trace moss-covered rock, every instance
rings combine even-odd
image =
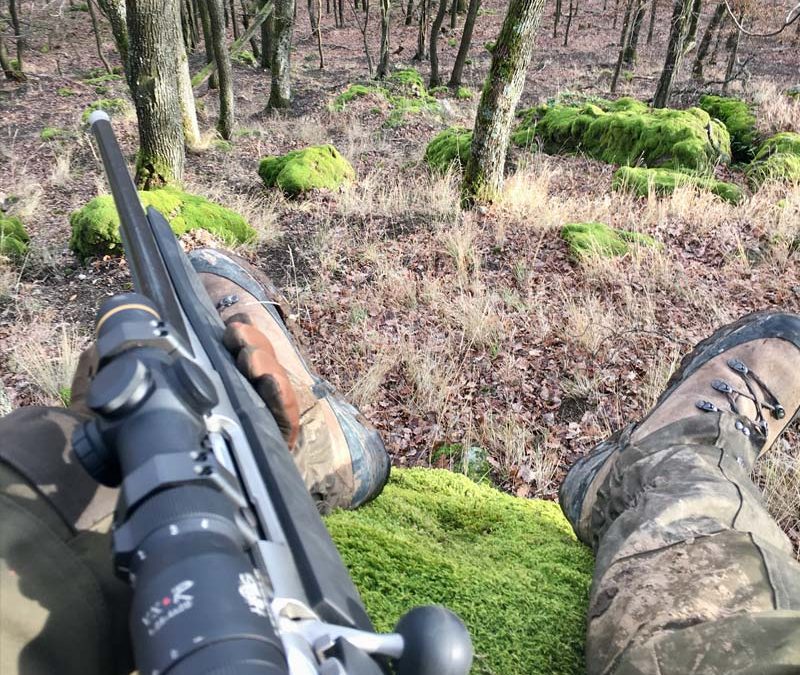
[[[724,200],[736,204],[744,198],[744,192],[736,185],[700,175],[660,168],[652,169],[637,167],[622,167],[614,173],[612,180],[612,188],[618,190],[628,190],[646,198],[652,189],[655,194],[662,196],[673,193],[677,188],[688,185],[711,192]]]
[[[82,112],[82,123],[87,124],[90,114],[97,110],[103,110],[110,114],[120,113],[121,114],[126,114],[130,112],[131,108],[129,104],[125,99],[119,98],[113,98],[109,99],[101,99],[93,102]]]
[[[790,132],[782,132],[766,140],[761,146],[747,171],[747,175],[753,186],[757,187],[767,180],[774,180],[792,183],[800,183],[800,133]]]
[[[0,213],[0,254],[1,256],[17,260],[24,258],[28,250],[29,236],[22,223],[18,217],[6,217]]]
[[[538,106],[521,113],[521,122],[512,135],[513,143],[526,147],[539,141],[544,151],[552,154],[581,151],[592,157],[612,164],[631,165],[661,166],[707,172],[719,161],[729,161],[731,153],[730,137],[725,126],[698,108],[683,110],[649,108],[644,104],[628,97],[611,103],[601,101],[572,105],[555,104]]]
[[[740,162],[750,162],[755,156],[759,142],[759,135],[756,129],[756,118],[753,112],[753,107],[744,101],[733,98],[709,95],[701,97],[699,107],[704,110],[712,117],[721,121],[726,127],[730,135],[733,159]]]
[[[425,152],[424,159],[431,169],[437,172],[444,173],[448,171],[455,162],[459,169],[464,167],[469,156],[472,138],[472,132],[462,127],[451,127],[438,134],[428,145]]]
[[[605,224],[597,222],[589,222],[587,223],[573,223],[565,225],[562,229],[561,236],[567,243],[574,258],[579,259],[590,256],[612,257],[625,255],[630,251],[631,245],[651,247],[656,247],[660,245],[651,237],[644,234],[613,228]]]
[[[281,156],[269,156],[261,160],[258,172],[267,187],[277,187],[287,194],[296,195],[314,189],[323,189],[334,190],[355,178],[355,172],[349,161],[345,158],[331,145],[320,145],[290,152]]]
[[[393,470],[390,481],[377,501],[355,511],[339,511],[326,518],[327,525],[378,630],[390,631],[400,616],[416,604],[445,604],[462,618],[470,631],[476,654],[473,672],[497,675],[571,675],[584,671],[583,654],[586,609],[593,562],[589,549],[578,543],[556,502],[518,499],[448,471],[423,469]]]
[[[164,188],[158,190],[138,192],[143,207],[153,206],[167,219],[173,231],[178,236],[193,230],[206,230],[230,246],[255,240],[256,233],[241,216],[226,208],[211,202],[202,197],[182,192],[173,188]],[[119,218],[111,196],[105,195],[94,199],[70,215],[71,234],[70,248],[83,260],[91,256],[121,254],[121,242],[119,230]]]
[[[421,75],[416,69],[403,69],[392,73],[389,77],[388,81],[402,89],[406,90],[407,93],[417,97],[423,97],[427,95],[427,90]]]
[[[359,84],[352,84],[343,92],[336,96],[330,106],[332,110],[339,112],[345,109],[347,105],[358,98],[365,97],[370,95],[385,96],[387,92],[381,87]]]

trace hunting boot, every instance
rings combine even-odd
[[[199,249],[191,252],[188,257],[225,323],[243,320],[261,331],[272,345],[278,362],[285,370],[298,402],[300,415],[300,432],[293,451],[293,457],[309,491],[323,513],[336,508],[354,508],[377,497],[389,477],[389,458],[378,432],[328,383],[310,369],[298,343],[287,327],[286,320],[287,313],[277,291],[267,276],[239,257],[210,249]]]
[[[599,538],[625,505],[607,504],[610,473],[617,473],[617,482],[624,481],[624,472],[641,458],[642,453],[689,444],[699,447],[704,444],[720,447],[749,475],[755,460],[771,447],[797,413],[800,402],[800,316],[775,312],[763,312],[748,315],[718,330],[685,357],[650,413],[639,423],[620,430],[575,463],[568,472],[560,491],[560,503],[580,540],[596,549]],[[629,481],[636,490],[647,489],[630,477]],[[624,499],[634,502],[637,496],[629,493]],[[598,500],[605,502],[598,508]]]

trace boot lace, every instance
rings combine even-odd
[[[732,412],[740,416],[741,412],[737,404],[739,397],[745,398],[753,402],[756,408],[756,423],[761,429],[763,433],[767,433],[767,422],[763,411],[768,410],[774,419],[779,420],[785,417],[785,409],[762,379],[743,362],[737,359],[731,359],[726,362],[728,366],[744,383],[746,391],[736,388],[726,381],[719,379],[712,380],[711,387],[721,393],[725,394]],[[710,401],[698,401],[696,405],[701,410],[708,412],[716,412],[720,409]]]

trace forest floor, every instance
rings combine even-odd
[[[400,125],[387,125],[387,109],[374,99],[358,100],[341,112],[330,112],[328,103],[351,83],[368,79],[360,34],[350,12],[346,29],[333,29],[331,16],[322,18],[326,69],[320,70],[304,7],[300,7],[293,58],[294,106],[287,115],[266,116],[269,73],[236,63],[236,132],[232,144],[215,142],[210,130],[206,147],[187,156],[186,187],[241,212],[259,231],[259,242],[241,252],[267,271],[286,296],[315,368],[356,402],[381,431],[396,465],[461,466],[464,456],[486,455],[495,483],[518,496],[553,498],[566,468],[611,431],[645,414],[685,352],[720,325],[750,311],[772,308],[800,312],[800,262],[793,246],[800,226],[800,188],[766,187],[736,207],[686,188],[665,199],[642,199],[610,191],[612,167],[580,156],[562,157],[512,149],[503,201],[494,206],[462,213],[456,176],[432,177],[421,160],[426,143],[440,130],[455,123],[470,127],[490,55],[483,45],[497,36],[505,7],[499,0],[486,0],[479,18],[464,82],[476,94],[468,101],[440,95],[441,113],[408,114]],[[53,4],[36,9],[32,10],[26,84],[0,83],[0,203],[22,217],[33,241],[24,269],[0,268],[0,409],[52,401],[69,381],[78,353],[87,340],[94,311],[103,298],[130,286],[124,262],[111,258],[80,265],[68,249],[70,212],[107,190],[98,157],[80,121],[81,112],[97,98],[126,97],[124,81],[110,82],[102,95],[83,80],[98,65],[88,14]],[[563,22],[554,39],[552,5],[548,3],[521,108],[565,92],[606,95],[617,54],[618,31],[598,0],[582,3],[565,48]],[[751,76],[732,90],[760,103],[759,118],[764,130],[800,130],[800,110],[777,92],[800,83],[800,52],[794,27],[778,40],[745,39],[741,50]],[[261,157],[329,141],[354,164],[359,179],[341,191],[290,199],[264,188],[255,172]],[[661,249],[635,249],[629,256],[573,262],[559,233],[564,223],[598,221],[651,235],[665,244]],[[760,467],[758,476],[773,510],[800,551],[800,472],[794,434],[790,434]],[[652,46],[643,46],[635,72],[624,77],[618,94],[651,98],[663,60],[670,7],[662,2]],[[393,67],[418,67],[427,78],[428,63],[412,64],[417,28],[398,25],[392,31]],[[134,116],[116,117],[115,130],[130,159],[138,141]],[[694,104],[702,92],[720,88],[681,78],[674,106]],[[202,129],[213,130],[217,105],[213,90],[197,89]],[[448,76],[461,30],[440,39],[442,72]],[[70,135],[55,141],[40,140],[45,126],[68,130]],[[721,80],[725,44],[706,77]],[[108,30],[103,42],[107,57],[117,64]],[[203,64],[201,50],[191,58],[195,71]],[[745,186],[742,175],[731,171],[727,177]],[[195,236],[186,244],[208,243]]]

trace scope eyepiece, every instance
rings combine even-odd
[[[95,321],[95,330],[98,337],[115,327],[121,321],[135,319],[151,321],[160,321],[160,316],[154,304],[146,297],[137,293],[123,293],[112,297],[103,303],[97,313]]]

